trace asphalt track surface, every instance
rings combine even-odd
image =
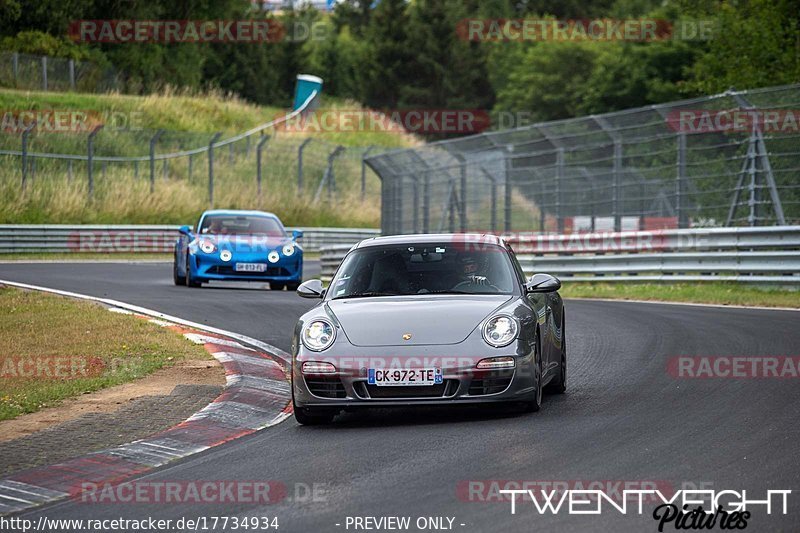
[[[567,301],[569,391],[563,396],[545,396],[542,412],[531,414],[493,409],[438,409],[378,410],[340,416],[331,427],[302,427],[290,419],[277,426],[177,462],[144,476],[149,481],[278,480],[288,487],[288,498],[269,505],[235,504],[93,504],[63,502],[29,512],[26,517],[71,518],[171,518],[232,515],[278,517],[281,532],[347,531],[347,516],[410,516],[413,532],[417,516],[454,517],[454,531],[657,531],[657,524],[647,503],[643,516],[630,510],[625,516],[606,506],[601,515],[538,514],[530,502],[519,502],[514,516],[508,502],[470,502],[457,488],[467,481],[514,480],[654,482],[674,488],[746,489],[751,499],[763,499],[766,489],[791,489],[788,515],[768,514],[755,507],[748,531],[799,531],[800,523],[800,426],[797,412],[800,398],[798,379],[675,379],[665,370],[669,357],[684,355],[767,356],[800,356],[800,312],[736,309],[614,302]],[[315,303],[288,292],[272,292],[244,284],[193,289],[172,286],[170,265],[162,264],[0,264],[0,278],[117,299],[254,337],[289,351],[289,335],[296,318]],[[306,487],[317,484],[317,499],[304,497]],[[319,267],[309,261],[306,277],[313,276]]]

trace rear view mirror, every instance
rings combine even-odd
[[[532,276],[525,286],[526,293],[546,293],[558,291],[561,287],[561,283],[559,279],[549,274],[539,273]]]
[[[303,231],[299,230],[293,230],[292,233],[293,238],[296,240],[303,237]]]
[[[182,234],[187,236],[191,236],[192,230],[191,226],[185,225],[184,225],[180,227],[178,231]]]
[[[321,280],[317,279],[312,279],[301,284],[296,291],[299,296],[305,298],[322,298],[325,292]]]

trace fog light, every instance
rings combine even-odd
[[[275,263],[279,261],[280,257],[279,253],[274,250],[268,253],[268,261],[271,263]]]
[[[220,254],[220,259],[225,262],[230,261],[232,257],[232,253],[228,250],[223,250]]]
[[[302,374],[326,374],[335,373],[336,369],[333,364],[324,362],[319,362],[309,361],[303,363],[302,368]]]
[[[489,358],[483,359],[476,365],[478,369],[492,369],[511,368],[515,367],[515,361],[513,357],[508,356],[499,357]]]

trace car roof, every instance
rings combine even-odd
[[[440,233],[436,234],[413,234],[384,236],[376,237],[361,241],[353,247],[355,249],[375,246],[390,245],[420,244],[449,242],[462,244],[491,245],[505,246],[504,240],[500,237],[496,235],[487,233]]]
[[[255,210],[233,210],[218,209],[214,210],[208,210],[204,212],[201,218],[210,215],[237,216],[258,216],[269,217],[280,220],[274,213]]]

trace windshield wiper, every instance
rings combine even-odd
[[[333,300],[338,299],[358,298],[363,297],[393,296],[397,296],[397,293],[381,292],[370,291],[366,292],[356,293],[334,297]]]
[[[422,293],[416,293],[419,294],[473,294],[477,294],[474,292],[457,290],[449,289],[444,289],[440,290],[435,290]]]

